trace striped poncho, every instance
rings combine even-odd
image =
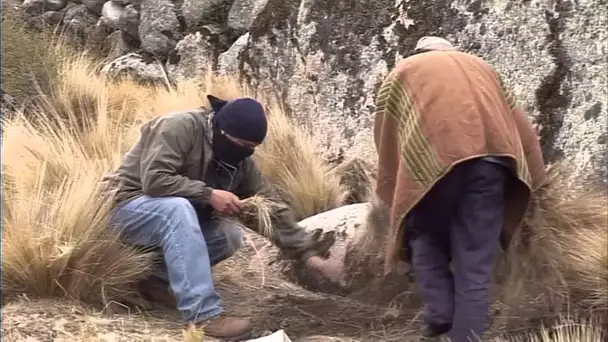
[[[508,185],[502,241],[504,248],[521,223],[533,191],[538,187],[545,177],[545,167],[536,133],[523,112],[517,107],[515,98],[504,86],[497,72],[480,58],[466,53],[454,51],[435,51],[412,56],[401,61],[385,80],[377,96],[374,135],[378,158],[378,179],[376,193],[379,199],[391,208],[391,232],[387,238],[385,271],[389,272],[404,251],[404,218],[429,190],[458,163],[474,158],[486,156],[500,156],[510,158],[516,175],[512,184]]]

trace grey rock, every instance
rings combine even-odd
[[[83,4],[92,12],[98,15],[101,15],[103,6],[108,0],[81,0],[82,4]]]
[[[606,181],[608,174],[608,155],[606,127],[608,120],[606,56],[608,50],[605,17],[596,15],[605,11],[600,2],[589,0],[530,1],[526,2],[502,1],[497,2],[441,0],[402,1],[386,0],[337,0],[330,2],[315,0],[236,0],[230,9],[228,23],[236,31],[248,31],[228,47],[213,41],[226,33],[216,24],[201,25],[194,9],[183,18],[196,26],[203,36],[189,35],[180,43],[180,62],[172,72],[176,78],[199,76],[211,65],[221,73],[238,73],[242,80],[262,93],[273,94],[283,102],[288,115],[311,132],[322,132],[318,137],[328,156],[343,154],[345,158],[356,156],[375,164],[377,158],[373,141],[374,98],[381,82],[397,61],[408,55],[418,39],[426,35],[439,35],[451,40],[458,49],[478,55],[493,65],[516,95],[522,107],[538,127],[546,162],[565,160],[576,167],[573,177]],[[184,1],[182,8],[201,8],[203,2]],[[170,48],[175,40],[159,38],[162,43]]]
[[[377,224],[372,218],[372,203],[357,203],[336,208],[302,220],[297,224],[311,233],[319,228],[324,232],[334,232],[336,239],[335,244],[331,247],[328,261],[344,269],[343,279],[337,285],[328,285],[323,278],[297,267],[288,261],[280,261],[281,269],[287,278],[310,289],[321,292],[337,294],[349,294],[349,297],[373,303],[388,303],[399,293],[408,290],[409,286],[408,280],[409,266],[404,262],[399,262],[394,271],[385,277],[383,275],[384,252],[383,248],[385,235],[379,236],[377,243],[368,243],[370,223]],[[265,259],[274,260],[280,259],[276,246],[268,245],[262,247],[259,252]],[[383,290],[378,293],[378,288]]]
[[[139,22],[140,14],[138,9],[132,4],[125,7],[118,21],[117,25],[120,30],[128,34],[133,38],[139,40]]]
[[[69,31],[80,35],[85,34],[90,31],[94,29],[98,21],[98,16],[89,11],[84,4],[79,4],[69,8],[66,12],[63,19],[63,23]]]
[[[108,26],[103,18],[99,18],[94,26],[89,28],[86,36],[83,37],[85,38],[84,42],[88,47],[90,49],[96,52],[102,53],[107,50],[107,46],[105,43],[106,39],[115,29]]]
[[[177,18],[174,6],[169,0],[143,0],[141,4],[140,13],[139,34],[142,49],[147,52],[162,58],[166,57],[170,51],[174,49],[177,43],[181,38],[179,22]]]
[[[602,137],[608,133],[608,77],[606,56],[608,55],[608,33],[606,29],[606,3],[601,1],[583,0],[572,3],[570,11],[560,10],[558,20],[563,25],[560,37],[561,44],[554,46],[557,50],[554,56],[557,62],[555,68],[557,77],[563,71],[563,78],[558,89],[561,96],[568,100],[551,107],[552,111],[562,115],[549,117],[557,120],[553,121],[547,120],[549,125],[558,126],[559,130],[547,140],[551,143],[545,147],[556,152],[557,156],[563,156],[570,164],[575,166],[574,174],[589,181],[597,181],[604,187],[608,182],[608,146]]]
[[[266,0],[235,0],[228,15],[228,25],[234,29],[243,30],[249,30],[254,21],[264,9],[272,3],[272,1]]]
[[[118,30],[110,34],[106,39],[106,43],[109,47],[107,58],[110,59],[115,59],[134,51],[136,48],[136,43],[131,36],[122,31]]]
[[[29,15],[39,15],[45,12],[52,11],[58,11],[66,7],[69,2],[66,0],[25,0],[21,5],[25,13]]]
[[[101,17],[107,26],[115,29],[119,29],[119,23],[124,11],[124,7],[123,6],[111,1],[107,1],[103,6],[101,13]]]
[[[234,0],[184,0],[181,9],[184,20],[191,32],[199,26],[214,23],[224,23],[227,19],[230,8]]]
[[[221,73],[226,74],[238,74],[239,70],[240,60],[247,47],[250,35],[247,33],[237,39],[229,49],[225,52],[219,55],[218,60],[217,68]]]
[[[163,65],[155,61],[150,62],[143,55],[136,53],[130,53],[119,57],[103,66],[101,71],[103,74],[114,75],[130,75],[147,82],[165,82],[165,72],[163,68]]]
[[[335,154],[342,148],[348,157],[355,155],[375,163],[376,157],[372,136],[374,96],[382,80],[399,59],[407,55],[419,38],[425,35],[439,35],[451,40],[459,49],[478,55],[493,64],[516,94],[521,105],[539,127],[547,161],[570,160],[579,167],[572,177],[599,175],[604,181],[608,175],[606,144],[601,132],[606,130],[607,114],[606,62],[607,40],[602,17],[592,14],[602,10],[600,4],[591,0],[574,2],[563,0],[551,3],[543,2],[504,2],[410,1],[398,2],[398,7],[393,0],[365,1],[334,0],[330,6],[316,0],[289,1],[270,3],[251,21],[249,42],[244,49],[239,47],[238,61],[226,62],[227,55],[222,55],[220,70],[238,65],[243,79],[261,91],[274,93],[285,102],[288,112],[296,121],[315,132],[320,132],[328,154]],[[248,24],[250,19],[239,16],[236,22]],[[596,114],[586,116],[588,110]]]
[[[65,14],[65,11],[49,11],[40,15],[40,19],[46,24],[51,25],[56,25],[61,23],[63,18]]]
[[[209,71],[214,69],[214,65],[216,56],[214,51],[208,40],[199,32],[187,35],[185,38],[178,43],[175,49],[180,60],[179,65],[171,75],[172,79],[178,82],[198,75],[202,75]]]
[[[134,2],[135,1],[129,0],[109,0],[119,5],[126,6]]]

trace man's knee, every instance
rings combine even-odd
[[[196,212],[191,202],[185,198],[181,197],[153,197],[145,195],[134,201],[143,200],[149,203],[146,206],[146,211],[149,212],[159,219],[161,219],[165,228],[172,227],[176,229],[193,229],[198,231],[200,229]]]
[[[166,211],[176,215],[179,214],[185,214],[196,215],[196,212],[191,202],[185,198],[181,197],[159,197],[155,198]]]

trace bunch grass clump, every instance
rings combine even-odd
[[[118,235],[109,228],[109,216],[112,198],[103,195],[98,176],[103,168],[95,159],[88,159],[70,135],[59,131],[46,135],[38,131],[21,116],[4,124],[5,134],[3,139],[7,149],[3,161],[3,212],[2,267],[3,295],[8,296],[24,293],[36,296],[51,297],[65,297],[82,301],[99,303],[124,298],[131,294],[131,285],[149,271],[150,257],[122,244]]]
[[[551,310],[554,314],[570,314],[570,310],[578,315],[583,313],[590,317],[605,316],[608,309],[608,209],[605,190],[579,186],[568,177],[568,170],[565,165],[557,165],[549,168],[545,183],[535,192],[532,208],[522,228],[514,238],[498,271],[505,279],[502,288],[501,299],[511,312],[517,312],[522,305],[530,307],[537,305],[545,311]]]

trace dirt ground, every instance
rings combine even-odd
[[[393,302],[386,302],[376,305],[365,303],[351,298],[310,292],[285,280],[280,274],[278,264],[268,265],[270,247],[267,241],[252,234],[246,234],[247,244],[237,255],[217,266],[215,271],[216,283],[225,303],[225,310],[231,314],[250,317],[256,325],[255,335],[259,337],[282,328],[294,342],[335,342],[415,341],[420,324],[420,303],[413,291],[405,291],[398,294]],[[130,308],[118,303],[109,303],[105,308],[84,306],[62,299],[34,299],[25,297],[8,303],[2,310],[2,336],[8,342],[85,341],[184,341],[185,337],[178,312],[150,304],[143,308]],[[510,330],[524,326],[513,320],[507,324]],[[204,341],[214,341],[206,337]]]

